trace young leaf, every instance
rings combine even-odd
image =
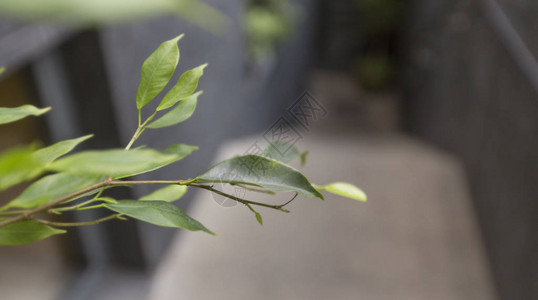
[[[0,107],[0,124],[4,124],[16,121],[32,115],[37,116],[41,115],[45,113],[51,109],[50,107],[44,108],[41,109],[31,105],[25,105],[13,108]]]
[[[325,190],[334,194],[353,199],[363,202],[367,202],[367,196],[362,190],[355,186],[349,183],[343,182],[335,182],[322,186],[314,186],[319,190]]]
[[[58,158],[68,153],[74,149],[77,145],[90,138],[94,136],[91,134],[82,137],[68,140],[61,141],[53,145],[37,150],[34,155],[40,162],[46,165],[52,162]]]
[[[173,39],[163,42],[146,60],[143,64],[141,71],[141,80],[138,88],[136,101],[138,111],[161,92],[168,82],[173,74],[178,63],[180,55],[177,43],[184,35],[181,35]]]
[[[247,204],[246,205],[255,215],[256,219],[261,226],[263,226],[263,220],[261,214],[254,210],[251,205]]]
[[[44,204],[51,200],[56,199],[91,185],[99,181],[100,177],[89,175],[82,175],[63,173],[59,173],[44,177],[35,182],[27,188],[16,198],[3,207],[2,210],[15,207],[27,209],[36,207]]]
[[[183,99],[191,95],[196,89],[200,78],[203,74],[203,71],[207,64],[205,64],[187,71],[183,73],[176,83],[169,91],[165,96],[157,108],[157,112],[171,107],[178,102]]]
[[[183,210],[165,201],[145,201],[123,200],[115,204],[109,204],[105,205],[106,208],[133,218],[156,225],[166,227],[172,227],[181,228],[193,231],[201,230],[213,235],[215,234],[200,223],[186,214]]]
[[[34,145],[21,147],[8,150],[0,154],[0,191],[4,190],[12,186],[38,176],[43,171],[43,164],[34,157]]]
[[[0,227],[0,245],[6,246],[7,245],[19,245],[33,242],[44,239],[48,237],[53,235],[65,233],[67,231],[53,228],[38,222],[34,221],[28,221],[28,220],[9,224],[5,226]]]
[[[177,154],[164,153],[151,149],[132,150],[128,151],[121,149],[113,149],[111,150],[104,150],[84,151],[60,159],[52,163],[49,168],[51,170],[76,174],[91,174],[101,176],[108,176],[117,178],[133,176],[155,170],[175,162],[181,159],[186,155],[183,149]],[[185,148],[177,146],[179,150]]]
[[[263,220],[261,214],[257,212],[255,212],[255,216],[259,224],[263,226]]]
[[[303,167],[306,163],[307,157],[309,153],[309,151],[307,150],[303,152],[300,155],[301,164]]]
[[[171,126],[184,121],[192,115],[195,110],[197,104],[198,96],[202,94],[202,90],[182,100],[171,110],[155,121],[151,122],[146,128],[161,128]]]
[[[299,193],[307,198],[312,197],[318,197],[323,199],[323,197],[310,183],[304,175],[292,167],[276,160],[256,155],[245,155],[226,160],[214,166],[204,173],[195,179],[199,182],[220,182],[258,186],[275,191],[293,191]]]
[[[163,188],[158,189],[151,193],[138,199],[144,201],[151,201],[158,200],[167,202],[171,202],[175,201],[179,199],[186,193],[187,189],[187,185],[170,185]]]

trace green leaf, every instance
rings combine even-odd
[[[154,129],[157,128],[161,128],[171,126],[184,121],[190,117],[194,113],[197,103],[198,97],[203,93],[200,91],[182,100],[172,109],[161,117],[155,121],[152,122],[146,127]]]
[[[38,176],[43,171],[43,164],[33,156],[35,147],[34,145],[20,147],[8,150],[0,154],[0,191],[4,190],[12,186]]]
[[[53,145],[37,150],[34,155],[39,161],[46,165],[52,162],[58,158],[68,153],[73,150],[76,146],[84,141],[88,140],[89,138],[93,137],[93,133],[82,137],[68,140],[61,141]]]
[[[322,186],[315,186],[319,190],[325,190],[334,194],[353,199],[363,202],[367,202],[367,196],[362,190],[355,186],[349,183],[343,182],[335,182]]]
[[[69,152],[77,145],[83,141],[88,139],[93,135],[89,135],[80,138],[63,141],[47,147],[34,151],[35,147],[34,145],[12,149],[0,154],[0,191],[22,182],[29,180],[38,176],[45,170],[46,166],[59,157]]]
[[[41,21],[59,23],[79,27],[80,25],[93,28],[97,25],[117,24],[123,22],[133,22],[164,14],[168,15],[173,14],[178,15],[203,29],[222,35],[230,25],[231,21],[229,17],[202,1],[196,0],[116,0],[112,1],[106,0],[94,0],[90,1],[84,0],[49,0],[45,1],[25,0],[0,1],[0,16],[12,19],[32,22]]]
[[[0,67],[0,76],[5,70],[5,68],[4,67]]]
[[[56,199],[74,192],[98,182],[101,178],[96,176],[88,175],[82,175],[63,173],[59,173],[44,177],[35,182],[27,188],[16,198],[6,205],[3,209],[14,208],[21,208],[25,209],[34,208]]]
[[[304,166],[306,162],[306,158],[309,152],[308,150],[301,153],[299,151],[294,145],[288,142],[284,141],[276,141],[269,144],[264,151],[263,156],[275,159],[281,161],[285,163],[291,162],[297,158],[300,158],[301,166]]]
[[[263,156],[264,156],[287,163],[292,161],[300,156],[298,149],[292,144],[288,142],[282,141],[276,141],[269,144],[264,151]]]
[[[41,115],[45,113],[51,109],[50,107],[44,108],[41,109],[31,105],[22,105],[24,106],[14,107],[15,108],[0,107],[0,124],[4,124],[16,121],[32,115],[37,116]]]
[[[257,212],[255,212],[255,215],[257,220],[259,224],[263,226],[263,220],[261,214],[260,214]]]
[[[200,78],[203,74],[203,71],[207,64],[204,64],[183,73],[176,83],[169,91],[165,96],[157,108],[157,112],[171,107],[179,101],[191,95],[196,89]]]
[[[187,186],[183,185],[179,185],[170,185],[163,188],[158,189],[151,193],[140,198],[138,200],[147,201],[151,201],[158,200],[168,202],[172,202],[177,200],[181,198],[185,194],[187,190]]]
[[[307,150],[305,151],[300,154],[301,166],[304,166],[306,164],[308,153],[309,155],[309,151]]]
[[[307,198],[312,197],[318,197],[323,199],[323,197],[310,183],[306,177],[294,168],[276,160],[256,155],[245,155],[226,160],[214,166],[204,173],[195,179],[200,182],[222,182],[236,184],[243,184],[263,187],[270,190],[277,191],[293,191],[299,193]]]
[[[143,64],[141,71],[141,80],[138,89],[136,103],[139,110],[148,103],[161,92],[168,82],[173,74],[178,63],[180,55],[177,43],[183,36],[183,34],[173,39],[163,42],[146,60]]]
[[[162,153],[167,154],[173,154],[177,156],[178,156],[178,160],[182,159],[187,156],[191,154],[193,151],[198,150],[198,146],[194,146],[185,144],[174,144],[167,147],[161,151]]]
[[[246,205],[255,215],[256,219],[261,226],[263,226],[263,220],[261,214],[254,210],[251,205],[247,204]]]
[[[155,170],[175,162],[183,158],[186,154],[185,147],[175,146],[178,150],[177,154],[175,153],[164,153],[151,149],[143,149],[126,151],[122,149],[103,150],[85,151],[62,158],[52,163],[49,168],[51,170],[76,174],[91,174],[101,176],[108,176],[117,178],[137,175]],[[183,145],[190,147],[195,146]]]
[[[215,234],[200,223],[186,214],[185,211],[165,201],[145,201],[123,200],[115,204],[109,204],[105,205],[106,208],[133,218],[156,225],[166,227],[172,227],[181,228],[193,231],[201,230],[210,234]]]
[[[38,222],[34,221],[18,221],[20,222],[13,223],[0,227],[0,245],[6,246],[7,245],[19,245],[33,242],[41,240],[53,235],[65,233],[67,231],[53,228]]]

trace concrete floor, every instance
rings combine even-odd
[[[219,235],[215,237],[206,234],[183,231],[177,237],[154,277],[149,300],[179,299],[389,299],[454,299],[491,300],[496,298],[469,196],[463,169],[456,159],[425,144],[393,132],[394,120],[371,125],[379,130],[361,131],[364,111],[395,110],[390,102],[365,103],[336,95],[331,102],[323,102],[329,113],[325,119],[319,119],[297,144],[298,148],[311,150],[308,163],[303,172],[316,183],[345,180],[364,188],[369,197],[367,204],[327,194],[326,201],[315,199],[296,199],[289,207],[291,214],[261,209],[265,226],[259,226],[248,209],[241,205],[222,207],[206,191],[198,193],[189,213]],[[222,148],[216,161],[244,153],[255,141],[263,141],[261,135],[231,142]],[[248,191],[245,198],[278,202],[286,201],[288,194],[271,199]],[[321,84],[317,99],[329,99]]]
[[[59,248],[54,238],[50,238],[34,243],[21,246],[11,247],[0,247],[0,299],[5,300],[17,299],[26,300],[31,300],[35,299],[44,300],[54,300],[64,291],[65,285],[69,282],[72,271],[68,267],[60,254]]]

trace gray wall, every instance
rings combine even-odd
[[[530,0],[524,1],[499,1],[501,10],[495,11],[495,2],[487,0],[481,1],[416,0],[411,2],[406,44],[407,69],[404,75],[408,129],[459,155],[466,164],[473,194],[475,206],[489,255],[499,293],[502,299],[538,299],[538,234],[538,191],[536,184],[538,177],[538,87],[532,60],[518,43],[518,34],[534,56],[538,56],[538,2]],[[516,31],[512,33],[503,21],[502,14],[506,15]]]

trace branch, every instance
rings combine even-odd
[[[289,213],[289,211],[283,208],[283,207],[291,202],[297,195],[297,194],[289,201],[280,205],[274,205],[242,199],[215,189],[211,186],[204,185],[195,183],[195,179],[187,180],[155,180],[133,181],[114,181],[110,178],[107,179],[65,196],[28,211],[24,211],[19,215],[0,221],[0,227],[23,220],[32,219],[34,215],[45,211],[53,212],[56,210],[49,210],[56,206],[79,196],[97,189],[109,187],[154,184],[171,184],[186,185],[208,190],[215,193],[246,205],[248,204],[266,207]],[[54,223],[48,221],[35,219],[45,224],[45,222]],[[72,224],[70,223],[56,223],[59,224]],[[75,208],[81,208],[78,204]],[[98,205],[95,207],[90,207],[93,208],[101,207]],[[6,214],[11,212],[2,212]],[[60,225],[63,226],[71,226],[69,225]]]
[[[63,202],[81,195],[99,188],[107,186],[111,181],[108,179],[85,188],[71,194],[67,195],[49,203],[43,205],[34,209],[28,211],[20,215],[0,222],[0,226],[4,226],[21,220],[30,219],[33,215],[51,208],[62,203]]]
[[[248,204],[253,205],[261,206],[278,210],[288,213],[290,212],[282,207],[284,206],[290,202],[290,201],[282,205],[272,205],[264,203],[247,200],[239,198],[234,196],[215,189],[211,186],[204,185],[200,184],[195,184],[193,183],[189,185],[191,186],[207,190],[228,198],[236,201],[243,204],[248,205]]]
[[[0,222],[0,227],[23,220],[27,219],[31,219],[33,215],[50,209],[62,203],[79,196],[97,189],[106,187],[119,186],[139,185],[146,184],[174,184],[187,185],[194,180],[165,180],[131,181],[114,181],[110,178],[107,179],[75,192],[43,205],[31,210],[29,210],[19,215],[5,220]]]
[[[279,205],[276,207],[281,208],[282,208],[290,203],[297,197],[298,193],[294,193],[296,194],[291,198],[293,199],[291,199],[285,203],[281,205]]]
[[[36,221],[42,223],[46,225],[58,227],[73,227],[80,226],[95,225],[105,221],[118,218],[118,220],[121,216],[121,214],[115,214],[92,221],[82,222],[67,223],[61,222],[53,222],[45,220],[39,219],[33,219]]]

